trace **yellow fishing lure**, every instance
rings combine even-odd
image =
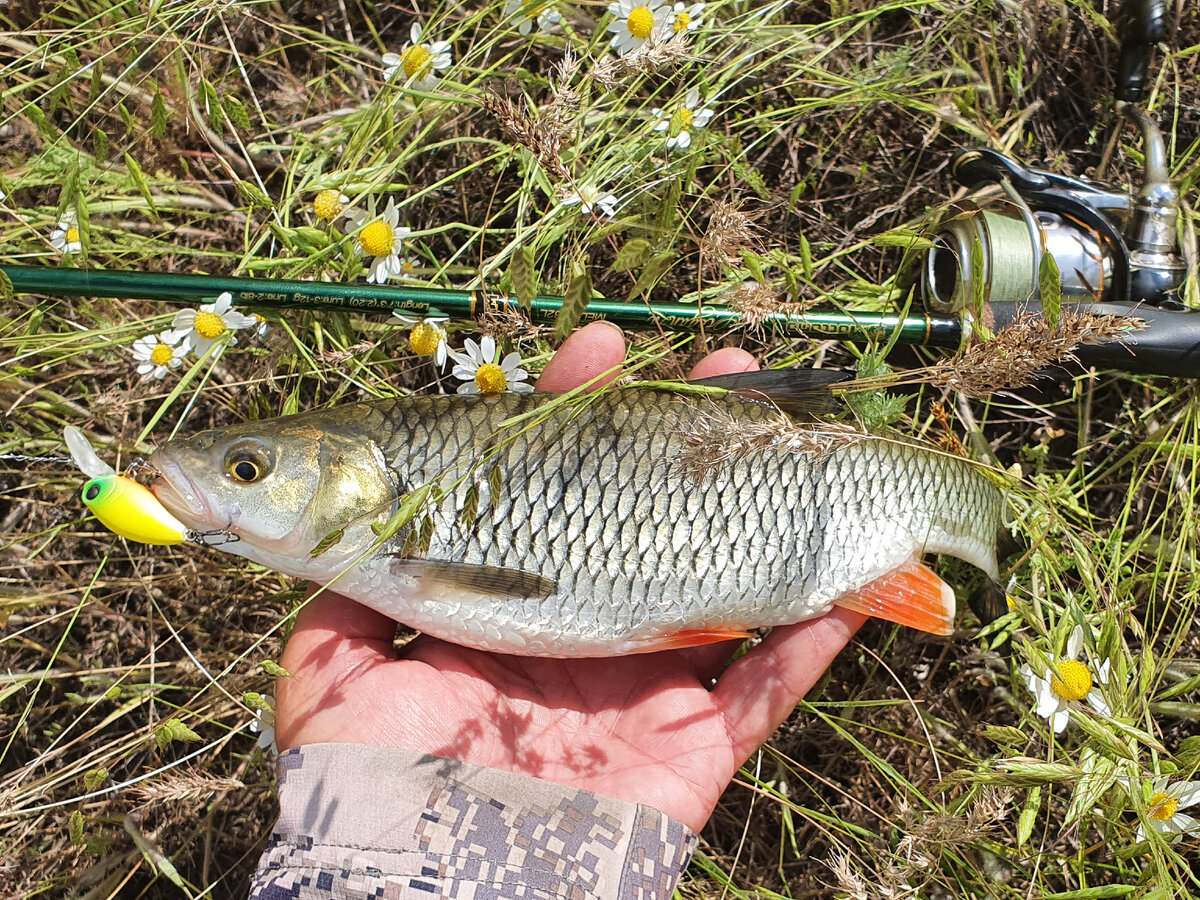
[[[179,544],[189,538],[190,530],[167,511],[148,489],[133,479],[118,474],[99,458],[85,436],[77,427],[66,426],[64,437],[74,462],[89,478],[82,488],[81,500],[103,525],[118,535],[140,543],[159,545]]]

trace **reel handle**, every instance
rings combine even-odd
[[[1156,0],[1127,0],[1116,17],[1115,24],[1121,39],[1121,47],[1116,84],[1115,97],[1118,102],[1135,103],[1141,100],[1147,76],[1150,58],[1155,45],[1163,39],[1166,33],[1166,13],[1165,4]]]

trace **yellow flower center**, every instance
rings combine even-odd
[[[1051,691],[1063,701],[1078,701],[1086,697],[1093,685],[1092,675],[1084,663],[1073,660],[1064,660],[1057,663],[1058,675],[1051,678]]]
[[[680,12],[673,24],[673,29],[675,34],[679,34],[687,30],[691,22],[691,16],[686,12]]]
[[[387,222],[377,221],[365,227],[360,232],[358,241],[365,254],[375,257],[387,256],[392,252],[394,245],[394,230]]]
[[[318,219],[328,221],[334,219],[343,212],[344,208],[339,191],[327,189],[319,192],[313,202],[314,212]]]
[[[694,113],[691,109],[684,107],[679,110],[681,130],[687,130],[691,127],[694,117]]]
[[[405,259],[401,263],[401,270],[402,274],[411,276],[415,272],[416,268],[415,264],[410,260]]]
[[[403,60],[403,68],[407,78],[412,78],[423,72],[428,66],[432,59],[431,51],[420,45],[414,45],[405,52]]]
[[[1178,800],[1169,796],[1162,792],[1158,792],[1151,798],[1149,811],[1152,818],[1158,821],[1167,821],[1177,812],[1179,805]]]
[[[485,363],[478,368],[475,377],[475,381],[481,392],[487,394],[499,393],[507,390],[507,379],[501,366],[494,363]]]
[[[653,13],[648,6],[643,5],[634,8],[630,13],[627,20],[627,27],[631,35],[641,40],[649,38],[653,30],[655,22]]]
[[[196,333],[202,338],[208,340],[216,339],[228,329],[221,316],[209,311],[199,311],[196,315],[193,327]]]
[[[163,366],[169,364],[173,357],[173,349],[167,344],[160,342],[152,349],[148,360],[156,366]]]
[[[80,241],[80,233],[77,227],[69,227],[66,232],[65,239],[67,243],[75,243]]]
[[[253,313],[254,317],[259,325],[266,323],[265,317],[257,313]]]
[[[430,356],[435,354],[444,337],[443,332],[437,326],[427,323],[420,323],[411,330],[409,337],[409,344],[412,351],[419,356]]]

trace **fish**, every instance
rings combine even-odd
[[[682,648],[748,637],[758,629],[800,622],[840,606],[943,635],[954,631],[955,592],[921,560],[928,552],[954,555],[998,578],[997,543],[1003,530],[1004,493],[979,465],[909,440],[840,431],[823,440],[821,422],[805,424],[781,410],[801,405],[811,385],[783,369],[708,378],[699,393],[622,386],[582,396],[531,394],[409,396],[349,404],[210,430],[166,442],[149,456],[153,493],[174,516],[198,533],[224,532],[230,540],[220,548],[290,576],[310,579],[424,633],[462,645],[499,653],[560,658],[610,656]]]

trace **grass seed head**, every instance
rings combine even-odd
[[[681,66],[692,58],[684,42],[670,39],[663,39],[657,35],[653,35],[640,46],[625,56],[604,56],[592,69],[592,78],[605,90],[617,90],[633,77],[654,75],[665,69]]]
[[[742,250],[758,251],[762,249],[762,231],[755,223],[752,215],[742,210],[738,198],[723,198],[713,204],[707,230],[700,241],[701,250],[712,266],[719,267],[737,265],[741,260]]]
[[[1130,325],[1138,322],[1125,317],[1102,316],[1063,310],[1056,325],[1051,325],[1044,317],[1027,314],[1021,315],[987,342],[975,344],[953,357],[939,362],[930,368],[928,382],[936,386],[949,388],[975,398],[987,398],[997,391],[1023,387],[1033,382],[1042,370],[1068,362],[1079,362],[1073,351],[1080,345],[1118,340],[1127,336]]]
[[[767,421],[751,422],[744,421],[715,406],[691,422],[691,427],[682,436],[685,447],[678,461],[693,482],[699,484],[716,475],[727,466],[768,449],[801,454],[820,459],[842,446],[871,437],[849,426],[838,423],[797,423],[782,412]]]
[[[567,139],[567,135],[563,110],[558,107],[553,108],[552,113],[543,118],[526,108],[519,108],[509,99],[491,91],[483,92],[480,103],[496,120],[507,138],[514,143],[527,149],[551,175],[560,180],[569,180],[570,176],[559,152]]]
[[[813,301],[789,302],[782,299],[783,295],[777,288],[754,281],[749,281],[737,286],[728,296],[728,305],[739,312],[745,325],[754,332],[761,332],[764,322],[769,316],[779,314],[799,314],[812,307]]]

